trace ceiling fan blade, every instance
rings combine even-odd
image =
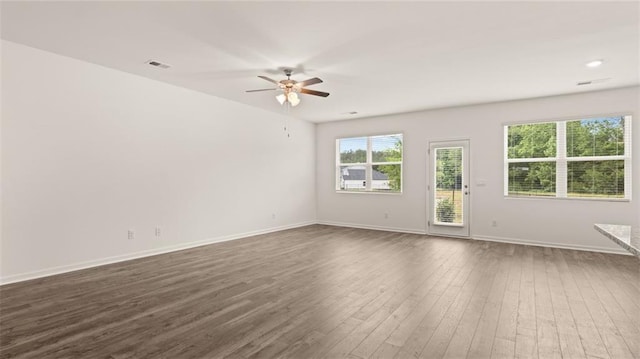
[[[318,91],[302,88],[301,90],[300,88],[300,93],[301,93],[318,96],[325,97],[329,96],[329,93],[325,92]]]
[[[258,76],[258,77],[270,82],[275,83],[273,84],[278,84],[278,82],[277,81],[265,76]]]
[[[304,87],[320,83],[324,82],[319,78],[315,77],[301,82],[299,82],[295,85],[301,86],[299,87]]]
[[[273,88],[269,89],[262,89],[250,90],[246,90],[246,92],[254,92],[267,91],[271,91],[276,90],[276,88]]]

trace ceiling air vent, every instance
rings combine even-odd
[[[601,79],[597,79],[585,81],[579,82],[576,85],[578,86],[589,85],[593,84],[602,83],[610,80],[610,78],[603,78]]]
[[[150,60],[146,62],[149,65],[163,69],[166,69],[171,67],[170,65],[166,64],[154,60]]]

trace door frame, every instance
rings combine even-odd
[[[426,179],[426,210],[427,220],[426,233],[435,236],[453,237],[471,239],[471,140],[468,138],[456,138],[444,140],[432,140],[428,142],[427,152]],[[440,225],[434,224],[435,217],[433,192],[435,193],[434,183],[435,165],[433,159],[436,154],[431,152],[434,146],[438,147],[459,146],[463,146],[463,168],[462,191],[468,193],[464,195],[463,208],[463,222],[462,226],[456,225]]]

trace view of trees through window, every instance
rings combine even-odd
[[[403,146],[401,134],[375,136],[347,138],[337,140],[338,153],[337,160],[337,189],[351,191],[373,191],[400,192],[402,184],[402,156]]]
[[[463,207],[462,203],[463,199],[462,189],[463,163],[463,147],[451,147],[449,148],[437,148],[435,151],[435,186],[436,190],[435,213],[435,218],[437,223],[452,223],[459,224],[463,223]]]
[[[624,131],[630,131],[630,120],[627,115],[619,117],[607,117],[578,120],[505,126],[506,136],[505,182],[507,195],[518,196],[586,197],[595,198],[625,198],[625,159],[630,166],[630,155],[625,152],[626,145],[625,138],[631,137]]]

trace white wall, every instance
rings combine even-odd
[[[429,141],[464,138],[471,139],[472,235],[476,238],[504,240],[619,252],[618,247],[592,229],[594,222],[640,224],[640,135],[639,88],[634,88],[430,111],[316,125],[289,119],[292,137],[288,139],[281,129],[286,117],[229,101],[2,40],[1,137],[2,233],[0,249],[0,284],[193,245],[316,222],[421,232],[426,231],[426,151]],[[633,201],[626,202],[538,199],[505,199],[502,194],[502,123],[578,117],[611,113],[630,113],[634,115]],[[404,194],[339,194],[335,192],[334,155],[336,138],[345,136],[404,132]],[[135,240],[127,240],[128,228],[137,231]],[[154,227],[162,227],[161,238],[154,238]],[[475,187],[477,178],[486,180],[485,187]],[[493,219],[498,221],[498,227],[490,226]]]
[[[315,125],[290,119],[291,139],[283,131],[284,116],[177,87],[2,40],[2,228],[0,281],[7,282],[188,246],[200,241],[220,240],[308,223],[315,221]],[[127,229],[136,229],[136,239],[127,240]],[[156,225],[162,228],[161,238],[153,237]]]
[[[639,87],[615,90],[429,111],[340,122],[323,123],[317,126],[316,135],[318,221],[323,223],[375,228],[382,228],[422,233],[426,232],[427,216],[426,202],[427,150],[429,141],[453,139],[471,139],[471,232],[473,238],[498,240],[576,248],[622,252],[616,245],[593,229],[593,223],[640,224],[640,156]],[[633,197],[631,202],[615,202],[549,199],[506,199],[503,195],[503,124],[512,122],[567,119],[613,113],[629,113],[633,115]],[[404,132],[404,190],[403,195],[347,193],[335,193],[335,139],[341,137]],[[478,179],[486,180],[486,186],[475,186]],[[493,219],[497,221],[498,227],[490,226]],[[386,211],[388,219],[383,218]]]

